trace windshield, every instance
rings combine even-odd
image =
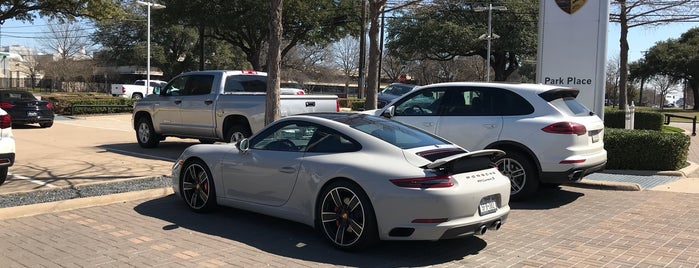
[[[414,88],[414,85],[403,85],[391,84],[383,89],[381,92],[383,94],[388,94],[400,96],[408,92],[413,88]]]

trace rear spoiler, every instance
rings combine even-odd
[[[429,164],[423,166],[423,168],[434,169],[445,169],[451,173],[461,173],[484,169],[491,167],[494,160],[506,154],[504,151],[495,149],[486,149],[471,152],[458,154],[436,160]]]
[[[572,98],[576,98],[579,93],[579,90],[574,88],[558,88],[556,89],[548,90],[548,91],[538,94],[539,96],[548,102],[558,99],[570,97]]]

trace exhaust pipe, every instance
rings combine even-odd
[[[498,221],[493,222],[490,227],[489,229],[495,230],[499,230],[502,224],[501,220],[496,220]]]
[[[487,229],[488,229],[486,225],[481,225],[477,231],[476,232],[477,235],[484,235],[486,233]]]

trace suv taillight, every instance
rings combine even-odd
[[[544,132],[556,134],[570,134],[583,135],[587,133],[586,127],[582,124],[571,122],[558,122],[542,128]]]
[[[8,102],[0,102],[0,108],[5,109],[10,109],[14,107],[14,105]]]
[[[46,104],[46,107],[49,109],[53,109],[54,108],[52,104],[49,102]]]
[[[1,116],[0,117],[0,129],[10,128],[12,124],[11,117],[10,115],[3,115]]]

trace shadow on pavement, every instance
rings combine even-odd
[[[174,195],[147,201],[135,207],[137,213],[170,222],[161,228],[166,231],[182,228],[239,242],[266,252],[291,258],[334,265],[358,267],[411,267],[436,265],[462,259],[466,256],[478,254],[488,244],[482,239],[474,236],[465,238],[433,242],[427,241],[401,241],[383,242],[373,248],[357,252],[346,252],[335,249],[318,233],[312,228],[302,224],[245,211],[229,208],[220,208],[211,213],[201,214],[190,211],[180,198]]]
[[[532,210],[540,210],[556,208],[572,203],[584,195],[581,193],[567,190],[557,186],[542,186],[539,190],[526,200],[517,202],[511,201],[510,204],[511,209]]]

